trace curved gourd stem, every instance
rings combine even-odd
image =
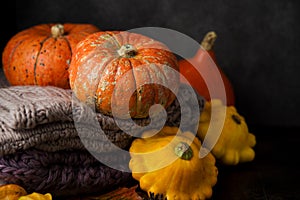
[[[207,51],[211,50],[213,48],[215,41],[217,37],[217,34],[213,31],[211,31],[207,33],[204,37],[201,43],[201,46]]]

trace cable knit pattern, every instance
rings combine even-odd
[[[120,120],[124,126],[126,131],[120,129],[113,118],[102,114],[92,112],[90,108],[77,101],[73,98],[71,90],[66,90],[50,86],[43,87],[35,86],[13,86],[0,89],[0,155],[4,155],[13,153],[19,150],[25,150],[32,147],[35,147],[45,151],[55,151],[65,149],[84,149],[82,142],[90,147],[89,150],[97,152],[105,151],[106,152],[111,150],[114,144],[121,148],[126,148],[131,143],[133,136],[125,133],[134,133],[135,135],[140,131],[139,127],[134,127],[126,120]],[[193,128],[197,122],[198,118],[193,114],[195,106],[199,106],[201,111],[204,104],[203,98],[198,96],[198,100],[197,105],[192,105],[190,101],[190,93],[194,91],[182,84],[178,94],[184,99],[183,112],[188,114],[185,123],[186,127],[181,128]],[[166,125],[179,126],[181,119],[181,106],[176,99],[172,105],[167,108],[167,118]],[[135,119],[134,121],[137,125],[146,126],[151,122],[149,118],[143,119]],[[154,128],[160,122],[160,118],[154,118],[151,127],[147,126],[147,128]],[[107,137],[113,144],[108,144],[103,137]],[[96,125],[91,122],[94,120],[98,123]],[[106,135],[100,134],[102,129]],[[74,121],[77,123],[75,126]]]
[[[21,185],[29,192],[50,193],[55,196],[86,194],[113,189],[126,184],[131,180],[131,174],[110,168],[101,163],[93,156],[87,150],[96,155],[101,156],[101,160],[106,159],[111,163],[116,163],[123,169],[127,169],[128,165],[123,167],[124,163],[128,163],[130,158],[123,155],[116,154],[113,150],[115,146],[124,149],[128,149],[134,137],[130,134],[138,135],[141,130],[127,120],[117,120],[123,126],[122,131],[113,117],[107,116],[100,113],[91,112],[91,109],[81,103],[74,98],[71,90],[66,90],[50,86],[9,86],[0,72],[0,183],[13,183]],[[186,124],[180,128],[188,130],[195,130],[198,123],[198,117],[195,112],[196,105],[202,111],[204,104],[204,99],[197,95],[197,104],[192,104],[191,96],[194,90],[182,84],[176,97],[183,99],[183,104],[179,103],[177,98],[166,110],[167,117],[165,125],[176,126]],[[134,123],[142,127],[155,128],[160,122],[161,118],[133,119]],[[183,114],[186,118],[182,119]]]
[[[36,127],[38,125],[58,121],[63,122],[68,121],[72,121],[72,95],[70,90],[65,90],[60,88],[49,86],[45,87],[31,86],[15,86],[7,88],[1,89],[0,96],[1,101],[0,110],[0,119],[9,127],[13,129],[28,129]]]
[[[87,193],[99,192],[116,188],[117,186],[124,185],[131,179],[131,174],[110,168],[102,164],[98,161],[86,151],[68,151],[46,152],[33,149],[27,149],[29,150],[16,152],[15,154],[0,157],[0,179],[8,183],[14,183],[26,188],[27,192],[37,192],[44,193],[51,192],[53,196],[76,195]],[[103,159],[109,159],[110,162],[121,163],[129,163],[129,157],[115,157],[109,154],[107,155],[101,155]]]

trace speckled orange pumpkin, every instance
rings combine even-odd
[[[154,104],[160,104],[166,108],[175,100],[175,94],[169,88],[162,85],[161,83],[167,83],[164,85],[171,86],[176,90],[179,86],[179,71],[177,59],[173,53],[161,42],[140,34],[123,31],[105,31],[92,34],[80,42],[78,44],[69,69],[70,75],[70,84],[71,88],[78,99],[87,104],[95,107],[99,111],[108,115],[113,115],[120,118],[143,118],[148,116],[150,107]],[[114,108],[118,110],[112,114],[112,99],[115,103]],[[130,96],[126,101],[125,96],[130,93]],[[153,83],[151,84],[143,84],[145,83]]]
[[[64,24],[41,24],[31,27],[20,32],[13,36],[8,42],[3,52],[2,59],[4,73],[8,81],[12,85],[39,85],[43,86],[47,85],[51,85],[63,88],[69,88],[68,71],[73,50],[78,42],[85,38],[86,36],[99,30],[96,26],[89,24],[77,24],[68,23]]]

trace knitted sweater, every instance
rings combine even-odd
[[[54,197],[98,193],[109,191],[117,187],[126,185],[131,180],[133,180],[130,173],[124,171],[116,170],[102,164],[86,151],[70,151],[66,150],[54,152],[45,152],[32,148],[24,151],[19,151],[13,154],[0,157],[0,180],[10,183],[17,184],[25,188],[28,193],[37,192],[42,193],[46,193],[50,192]],[[104,154],[102,159],[109,159],[109,161],[117,164],[129,162],[127,157],[118,157]]]
[[[108,190],[125,184],[132,178],[128,172],[113,169],[101,163],[90,154],[87,149],[95,155],[101,156],[101,160],[109,159],[109,162],[120,162],[124,168],[128,167],[123,165],[129,162],[129,157],[119,157],[114,152],[115,148],[128,149],[132,141],[141,131],[141,127],[156,128],[161,122],[161,118],[154,118],[134,119],[135,127],[129,120],[120,120],[116,121],[113,117],[94,112],[74,98],[71,90],[66,90],[50,86],[43,87],[37,86],[10,86],[0,78],[0,182],[20,184],[30,192],[34,191],[43,193],[49,192],[56,196],[83,194]],[[197,107],[201,111],[204,105],[204,99],[197,95],[197,102],[191,101],[191,95],[196,93],[189,87],[181,84],[176,100],[166,109],[166,125],[179,127],[184,130],[195,130],[198,125]],[[180,104],[178,99],[182,100]]]
[[[161,122],[160,118],[151,119],[147,118],[133,120],[138,126],[134,126],[129,120],[118,120],[118,125],[113,117],[94,112],[89,108],[75,99],[72,95],[71,90],[66,90],[50,86],[43,87],[35,86],[12,86],[5,88],[0,88],[0,156],[10,154],[20,150],[24,150],[33,147],[46,151],[52,152],[65,149],[83,149],[88,145],[90,151],[99,152],[108,152],[114,150],[116,146],[124,149],[129,146],[133,138],[132,134],[136,135],[141,131],[141,127],[145,127],[153,129]],[[182,85],[177,95],[184,99],[183,107],[176,99],[166,110],[167,116],[166,125],[177,126],[184,124],[181,128],[194,129],[198,123],[198,119],[195,113],[195,106],[199,106],[200,111],[203,107],[204,101],[199,95],[197,105],[192,105],[190,99],[191,89]],[[182,114],[181,111],[188,117],[181,119]],[[122,123],[122,129],[118,126]],[[151,123],[151,126],[147,126]]]

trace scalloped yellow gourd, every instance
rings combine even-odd
[[[18,200],[52,200],[52,196],[50,193],[42,194],[41,194],[34,192],[30,194],[25,196],[21,196]]]
[[[235,165],[241,162],[248,162],[253,160],[255,156],[255,152],[253,149],[256,143],[256,137],[251,133],[249,133],[248,127],[245,121],[245,118],[239,114],[234,106],[225,106],[219,99],[215,99],[206,102],[204,109],[200,116],[199,124],[197,134],[201,140],[204,140],[208,130],[209,126],[213,126],[215,122],[223,122],[220,120],[224,120],[224,125],[222,129],[221,133],[215,145],[212,150],[212,154],[223,163],[229,165]],[[211,121],[212,105],[217,116],[215,118],[216,121]]]
[[[132,176],[139,181],[141,189],[147,192],[149,196],[154,195],[154,196],[158,195],[169,200],[186,200],[188,199],[197,200],[209,198],[212,196],[212,187],[216,184],[218,171],[215,165],[215,158],[210,153],[205,157],[201,159],[198,156],[201,143],[197,137],[190,132],[181,132],[177,127],[164,127],[163,129],[153,136],[152,135],[157,132],[156,130],[146,131],[141,138],[134,140],[130,148],[131,158],[129,166],[132,171]]]
[[[0,186],[0,199],[3,200],[52,200],[52,195],[49,193],[45,194],[41,194],[34,192],[30,194],[27,194],[26,190],[22,187],[16,184],[8,184]]]

